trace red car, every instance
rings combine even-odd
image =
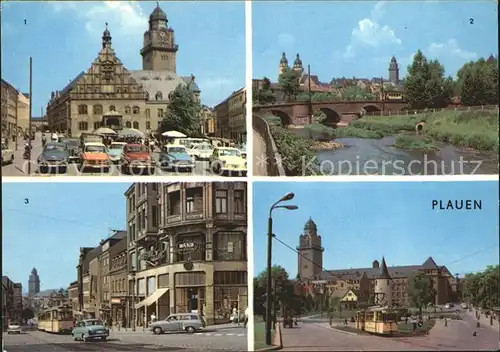
[[[152,161],[150,150],[147,146],[140,144],[128,144],[124,146],[121,162],[122,173],[126,173],[135,170],[150,171],[148,172],[154,173],[155,165]]]

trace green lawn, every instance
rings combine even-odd
[[[262,317],[259,316],[255,316],[254,325],[254,349],[256,350],[268,347],[271,347],[267,345],[266,346],[265,337],[265,323],[262,318]],[[274,339],[274,330],[272,330],[272,339]]]

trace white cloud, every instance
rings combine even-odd
[[[8,35],[14,32],[14,26],[11,24],[6,22],[2,22],[1,27],[1,31],[0,35],[3,39],[3,37]]]
[[[478,55],[474,52],[467,51],[459,47],[457,40],[452,38],[447,41],[448,42],[442,43],[436,43],[434,42],[430,44],[427,50],[429,56],[435,57],[435,58],[439,57],[448,56],[462,59],[467,60],[471,60],[477,58]]]
[[[295,38],[291,35],[286,33],[282,33],[278,35],[278,41],[279,45],[283,47],[290,46],[295,42]]]
[[[343,54],[344,58],[353,58],[356,54],[356,49],[361,46],[368,46],[374,48],[384,45],[401,45],[402,41],[398,38],[393,30],[387,25],[382,25],[379,23],[385,13],[385,1],[381,1],[376,3],[370,14],[370,18],[365,18],[359,21],[357,26],[352,30],[350,43],[346,48]]]

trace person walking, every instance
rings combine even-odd
[[[249,313],[249,309],[247,306],[244,312],[244,323],[243,327],[246,328],[248,321]]]

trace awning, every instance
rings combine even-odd
[[[161,289],[157,289],[154,293],[135,305],[135,309],[138,309],[145,306],[149,306],[154,303],[170,289],[166,288],[159,288]]]

